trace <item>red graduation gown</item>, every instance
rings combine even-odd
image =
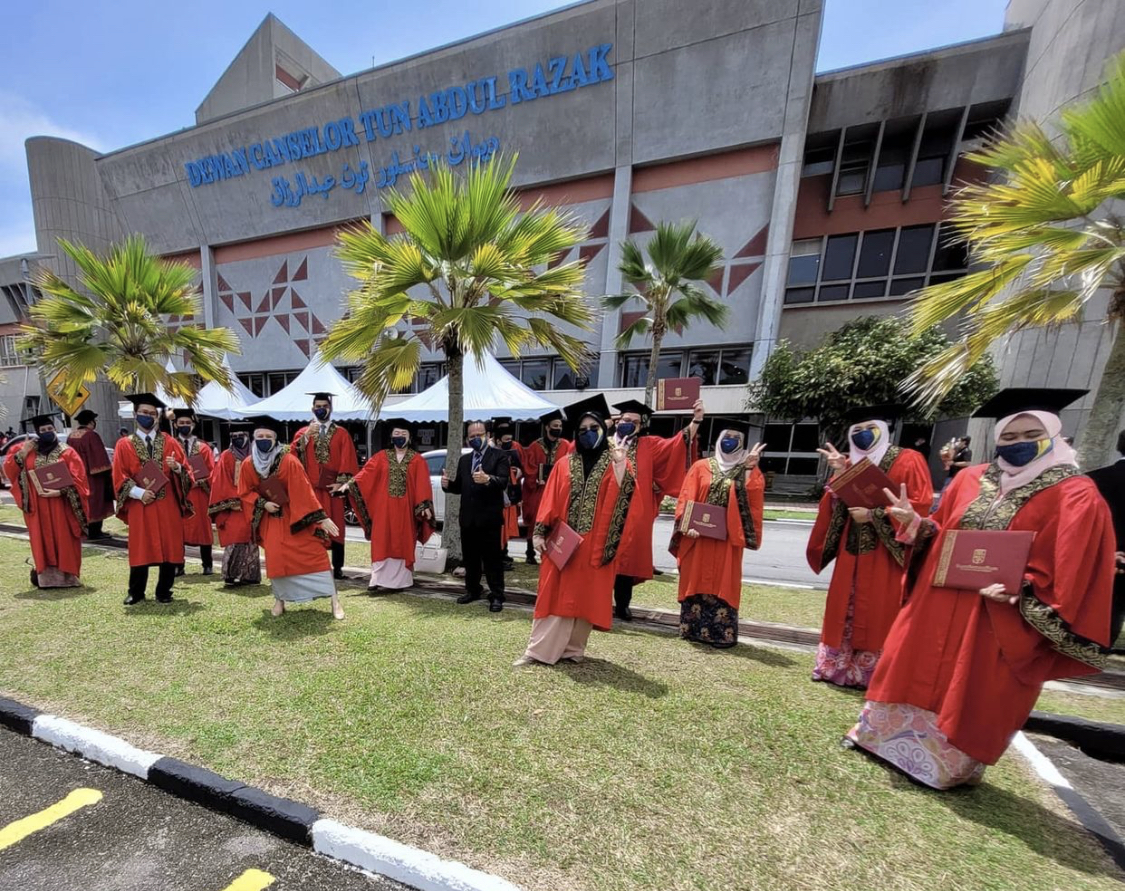
[[[3,469],[25,518],[35,567],[38,573],[52,567],[78,577],[81,572],[81,542],[87,531],[86,507],[89,490],[83,461],[73,447],[57,447],[45,458],[35,448],[23,459],[19,458],[17,449],[8,454],[3,463]],[[44,466],[59,461],[64,462],[76,484],[63,490],[60,498],[46,498],[40,497],[26,472],[37,466]]]
[[[67,444],[77,452],[83,462],[90,491],[88,518],[90,522],[100,521],[112,515],[114,506],[112,467],[102,439],[96,431],[86,428],[79,428],[68,437]]]
[[[328,535],[317,525],[326,515],[300,463],[285,448],[274,460],[269,476],[278,475],[286,487],[290,502],[275,516],[264,510],[265,501],[257,492],[261,479],[250,456],[243,460],[240,473],[239,490],[244,513],[251,518],[251,529],[255,542],[264,548],[267,574],[271,579],[329,571],[328,549],[330,541]]]
[[[117,516],[129,526],[128,549],[130,566],[146,566],[164,563],[182,564],[184,560],[184,536],[183,517],[195,509],[185,495],[190,490],[191,478],[184,451],[171,435],[162,432],[153,434],[155,460],[162,464],[169,481],[151,504],[146,505],[129,494],[141,469],[148,459],[139,457],[145,453],[144,440],[136,435],[120,438],[115,446],[113,468]],[[169,470],[168,462],[173,459],[181,465],[179,473]]]
[[[870,701],[910,704],[937,713],[939,728],[959,750],[988,765],[996,762],[1027,718],[1046,680],[1097,673],[1108,643],[1115,542],[1109,510],[1092,482],[1072,468],[1051,468],[1030,484],[1011,492],[993,508],[999,472],[995,465],[980,465],[960,472],[943,496],[940,508],[931,519],[939,530],[961,528],[1028,530],[1036,531],[1025,576],[1029,581],[1017,606],[984,599],[978,592],[934,587],[932,583],[941,548],[941,532],[929,539],[921,538],[909,556],[920,568],[909,587],[907,601],[894,624],[866,695]]]
[[[202,440],[193,437],[186,446],[191,449],[190,455],[203,455],[208,469],[205,476],[193,479],[193,484],[189,495],[194,511],[192,516],[184,518],[184,544],[197,546],[212,545],[214,538],[211,525],[210,506],[210,478],[215,466],[214,454],[210,446]]]
[[[320,488],[320,481],[323,468],[329,468],[335,471],[336,482],[343,483],[355,476],[359,469],[356,451],[350,435],[347,430],[329,421],[330,432],[326,449],[321,437],[310,434],[308,426],[301,428],[295,436],[291,450],[293,455],[305,470],[307,476],[323,509],[338,527],[339,533],[333,540],[342,544],[345,540],[345,504],[343,498],[333,498],[327,488]]]
[[[430,523],[421,519],[420,514],[426,510],[433,511],[433,493],[427,464],[420,454],[411,449],[406,450],[402,463],[397,460],[395,450],[391,448],[379,452],[369,460],[354,478],[350,494],[366,536],[371,542],[371,559],[374,564],[390,558],[402,559],[408,568],[413,568],[415,557],[415,543],[427,541],[434,530]]]
[[[689,466],[697,456],[696,444],[686,431],[669,438],[647,435],[639,437],[629,450],[629,461],[636,471],[637,496],[632,499],[617,560],[617,573],[641,581],[652,579],[654,575],[653,552],[653,530],[663,495],[678,496]]]
[[[219,542],[223,547],[251,543],[250,515],[244,511],[239,493],[239,479],[241,475],[241,460],[237,458],[231,450],[227,449],[222,452],[211,474],[209,512],[218,531]]]
[[[829,588],[820,641],[828,647],[841,647],[849,600],[854,586],[855,600],[851,644],[855,649],[876,652],[881,649],[902,602],[904,547],[895,541],[898,525],[887,515],[878,515],[872,524],[853,524],[845,506],[826,490],[821,500],[818,515],[807,546],[807,560],[814,572],[820,573],[832,559],[836,561]],[[890,447],[881,463],[881,468],[893,482],[896,490],[905,482],[908,496],[917,512],[924,517],[930,512],[933,495],[931,477],[924,456],[913,450]]]
[[[545,487],[539,507],[535,534],[546,536],[559,521],[565,521],[584,539],[561,571],[547,556],[542,560],[534,618],[553,616],[584,619],[600,630],[609,630],[612,624],[612,593],[616,569],[615,558],[624,528],[624,517],[635,488],[635,477],[631,467],[627,469],[622,486],[617,486],[608,449],[591,470],[588,483],[584,474],[581,456],[576,453],[554,466]],[[583,486],[583,492],[575,501],[571,510],[571,486]]]
[[[562,438],[553,442],[544,438],[540,438],[524,449],[521,456],[524,475],[522,485],[522,500],[524,524],[529,529],[533,528],[537,520],[538,507],[543,496],[545,484],[539,482],[540,469],[544,465],[556,465],[574,451],[574,444]]]
[[[709,594],[720,598],[736,611],[740,607],[742,580],[742,561],[744,548],[755,550],[761,546],[765,483],[764,476],[757,467],[745,476],[745,503],[740,505],[738,493],[733,485],[728,488],[725,511],[728,536],[725,541],[707,538],[676,537],[676,552],[680,574],[678,600],[682,603],[686,598],[699,594]],[[677,529],[689,501],[706,503],[712,483],[721,471],[713,458],[694,463],[681,487],[676,510]]]

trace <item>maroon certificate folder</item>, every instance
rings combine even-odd
[[[547,539],[546,544],[546,554],[560,571],[564,568],[576,550],[581,545],[583,538],[564,521],[560,521]]]
[[[192,471],[193,477],[196,482],[205,481],[209,479],[210,469],[208,465],[206,456],[200,452],[188,458],[188,463]]]
[[[944,533],[934,580],[934,586],[975,591],[995,583],[1003,584],[1008,594],[1017,594],[1021,588],[1035,531],[991,531],[954,529]]]
[[[283,507],[289,503],[288,491],[284,482],[278,476],[272,476],[260,481],[258,489],[259,495],[267,500],[276,504],[280,507]]]
[[[692,410],[700,397],[701,387],[701,379],[697,377],[661,379],[657,382],[656,411],[673,411]]]
[[[883,488],[897,493],[899,489],[880,468],[865,458],[828,482],[829,489],[849,508],[868,508],[885,507],[889,504]]]
[[[38,492],[51,491],[60,491],[65,488],[74,486],[74,481],[70,471],[66,464],[62,461],[32,468],[30,472],[33,478],[33,482]]]
[[[697,530],[700,536],[720,540],[727,540],[726,509],[718,506],[702,502],[688,501],[680,521],[679,531],[684,535],[691,529]]]
[[[168,483],[168,478],[159,465],[154,460],[149,460],[142,467],[138,475],[137,484],[142,488],[150,491],[154,494],[159,494]]]
[[[327,466],[323,466],[320,475],[316,488],[327,489],[337,484],[338,471]]]

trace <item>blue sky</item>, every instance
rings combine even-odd
[[[161,0],[115,0],[107,5],[71,0],[12,3],[4,14],[5,81],[0,84],[0,257],[35,249],[35,242],[23,142],[29,135],[58,135],[107,151],[192,125],[196,107],[268,11],[273,13],[345,75],[565,5],[555,0],[415,0],[411,3],[373,3],[369,0],[332,0],[328,4],[272,0],[201,0],[174,4]],[[1002,30],[1005,0],[827,0],[818,70],[827,70],[987,35]]]

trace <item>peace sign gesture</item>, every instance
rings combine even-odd
[[[837,472],[843,469],[846,463],[846,456],[837,451],[835,447],[832,443],[828,442],[823,449],[817,449],[818,453],[824,456],[829,466],[832,470]]]
[[[907,495],[906,485],[902,483],[898,496],[890,490],[884,487],[883,491],[890,505],[887,511],[894,519],[906,526],[911,525],[918,516]]]
[[[767,443],[758,442],[748,452],[744,461],[747,471],[751,471],[758,466],[763,452]]]

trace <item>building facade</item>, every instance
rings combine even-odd
[[[1010,113],[1046,114],[1097,84],[1107,58],[1125,42],[1125,8],[1114,0],[1011,0],[1008,30],[992,38],[814,76],[823,0],[590,0],[461,42],[345,77],[270,15],[198,108],[195,127],[103,155],[59,138],[33,138],[26,143],[41,263],[73,276],[54,242],[61,235],[101,249],[127,233],[143,233],[155,251],[198,268],[202,286],[202,318],[170,320],[170,324],[226,325],[243,343],[232,366],[252,390],[266,396],[291,381],[341,314],[348,281],[332,250],[338,228],[363,219],[389,234],[398,228],[383,199],[419,160],[437,154],[454,167],[499,152],[520,154],[515,179],[523,200],[565,207],[590,227],[574,256],[586,262],[586,290],[592,297],[625,289],[616,269],[624,239],[644,240],[659,221],[692,219],[724,248],[724,267],[707,286],[732,309],[727,326],[696,325],[665,340],[660,376],[699,375],[712,412],[745,413],[746,388],[780,337],[808,346],[852,317],[900,312],[910,290],[966,272],[966,258],[941,240],[945,200],[958,181],[976,175],[961,156]],[[603,316],[586,337],[599,360],[580,377],[543,350],[512,359],[498,342],[497,354],[521,380],[561,403],[576,398],[578,386],[637,393],[647,370],[647,344],[619,352],[613,341],[640,309],[629,305]],[[1000,355],[1005,381],[1097,386],[1097,349],[1078,361],[1074,344],[1105,340],[1105,330],[1092,323],[1064,333],[1023,337]],[[815,428],[773,429],[769,465],[784,474],[815,470]],[[428,353],[413,390],[423,389],[442,375],[439,355]],[[115,394],[99,391],[97,411],[112,412]]]

